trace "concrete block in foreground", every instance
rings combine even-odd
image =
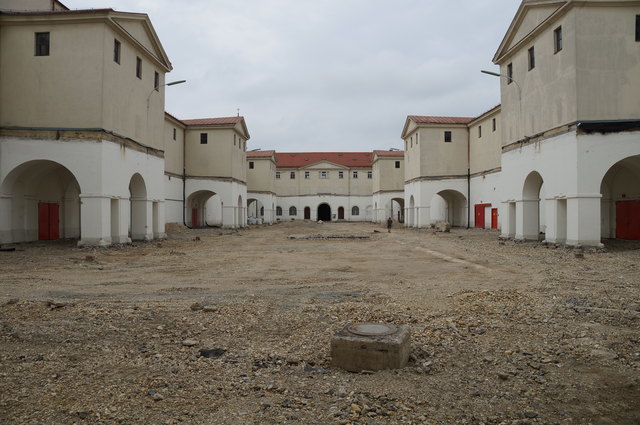
[[[363,323],[350,323],[331,337],[331,348],[332,366],[351,371],[394,369],[406,366],[410,352],[410,331],[407,325]]]

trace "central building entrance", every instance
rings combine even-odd
[[[318,218],[318,220],[327,221],[331,221],[331,208],[328,204],[324,203],[318,206],[317,214]]]

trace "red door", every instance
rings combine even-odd
[[[616,204],[616,237],[622,239],[640,240],[640,201],[618,201]]]
[[[38,203],[38,240],[52,240],[59,239],[59,205],[55,203]]]
[[[192,208],[192,216],[191,223],[192,227],[196,227],[199,225],[198,220],[198,210],[194,208],[193,210]]]
[[[310,207],[305,207],[304,210],[304,219],[309,220],[310,218]]]
[[[486,204],[476,204],[475,207],[475,227],[478,228],[484,228],[485,226],[485,211],[484,211]]]
[[[496,208],[492,208],[491,211],[491,228],[494,229],[498,229],[498,209]]]

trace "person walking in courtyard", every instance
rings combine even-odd
[[[387,226],[388,232],[389,234],[392,226],[393,221],[391,217],[389,217],[387,221]]]

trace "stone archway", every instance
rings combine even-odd
[[[462,227],[467,226],[467,210],[468,206],[466,197],[459,191],[451,189],[447,189],[439,192],[432,198],[430,206],[431,220],[432,222],[443,221],[449,222],[451,226]]]
[[[327,221],[331,221],[331,208],[328,203],[323,203],[318,206],[317,211],[317,216],[318,220]]]
[[[150,217],[151,211],[147,197],[147,191],[145,182],[143,178],[139,173],[135,173],[130,180],[129,187],[130,199],[129,197],[130,206],[129,237],[133,240],[149,240],[153,239],[150,223]]]
[[[201,227],[210,225],[208,219],[210,215],[209,201],[216,196],[215,192],[208,190],[200,190],[190,194],[187,198],[185,207],[186,209],[185,220],[187,225],[193,228]]]
[[[390,214],[392,218],[400,223],[404,223],[404,198],[392,198],[390,202]]]
[[[80,210],[80,184],[71,171],[57,162],[46,160],[35,160],[21,164],[8,173],[0,186],[0,243],[4,243],[67,238],[80,238],[81,215]],[[94,219],[87,216],[88,220]]]
[[[601,237],[636,240],[640,240],[640,154],[623,159],[612,166],[603,177],[600,190],[602,195],[601,206]]]
[[[536,171],[532,171],[527,176],[523,185],[521,215],[521,221],[520,232],[516,232],[516,239],[533,240],[539,240],[542,232],[541,219],[541,192],[544,181],[541,175]]]

